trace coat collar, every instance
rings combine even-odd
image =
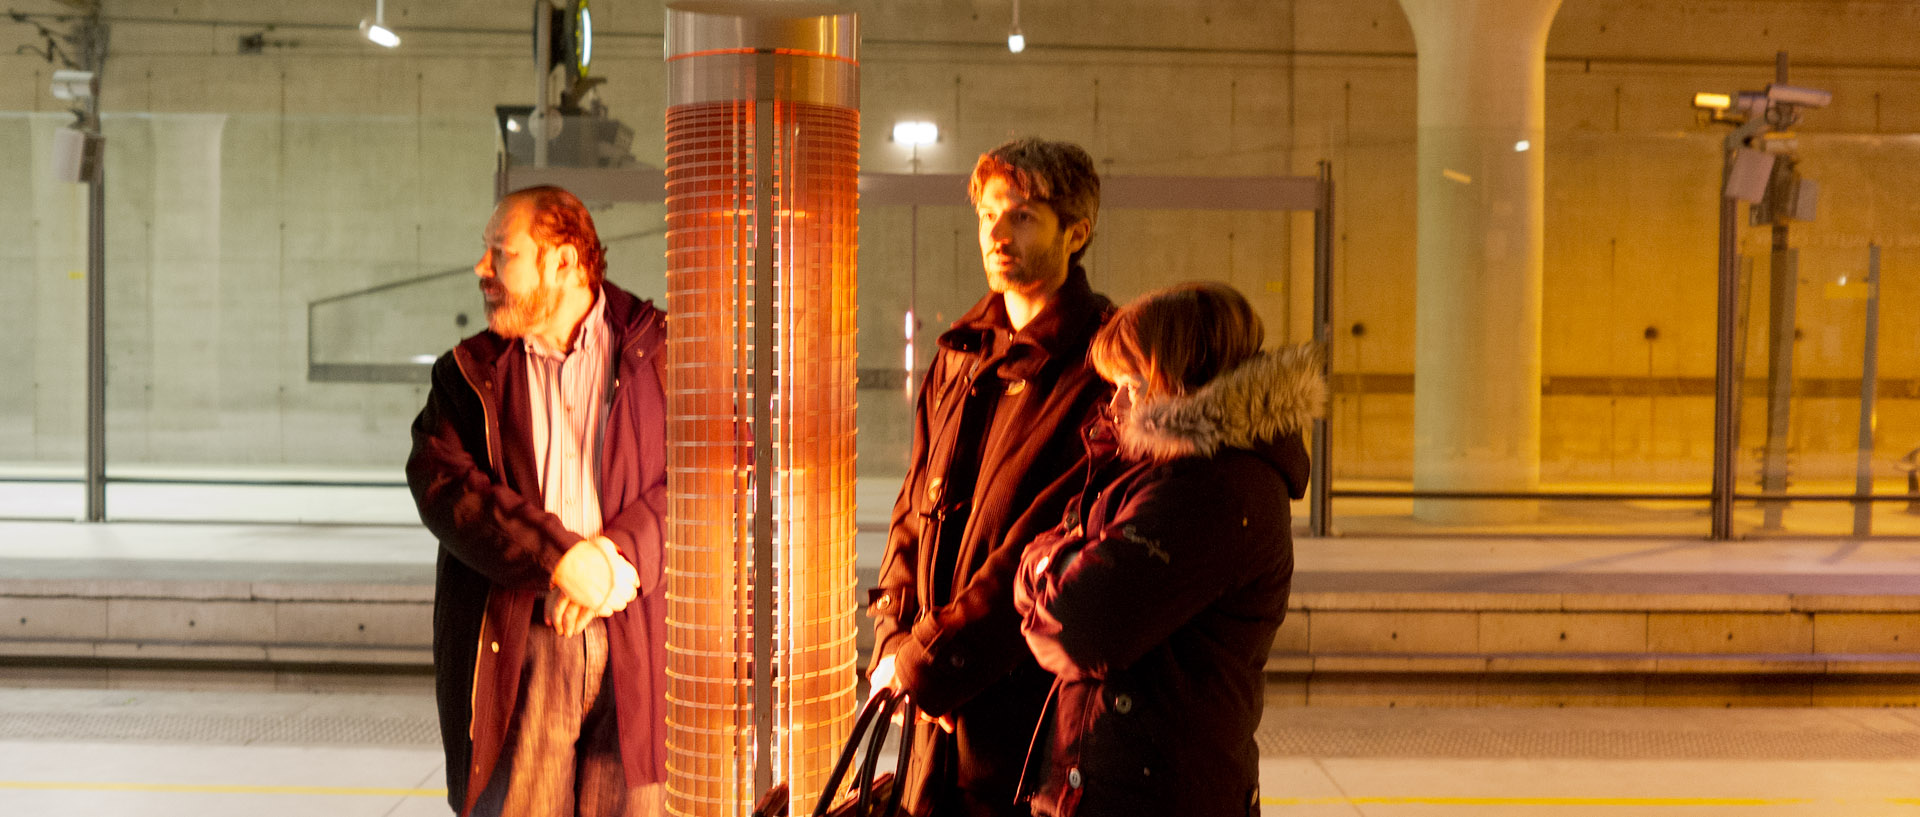
[[[1327,389],[1321,374],[1321,352],[1310,344],[1263,352],[1188,394],[1136,404],[1115,427],[1123,454],[1130,458],[1164,461],[1187,456],[1210,456],[1222,448],[1258,449],[1275,440],[1300,431],[1323,412]]]
[[[1082,357],[1092,336],[1113,309],[1111,301],[1092,290],[1086,273],[1082,267],[1074,265],[1052,302],[1015,335],[1005,350],[1010,375],[1025,378],[1039,371],[1054,357]],[[991,333],[1010,331],[1003,295],[993,292],[978,302],[939,337],[938,344],[945,349],[976,355],[988,346]]]

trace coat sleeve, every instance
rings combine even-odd
[[[950,602],[928,611],[915,622],[910,636],[898,649],[896,669],[920,708],[937,716],[957,708],[998,682],[1028,658],[1019,633],[1021,618],[1014,606],[1013,588],[1023,550],[1039,536],[1060,524],[1065,507],[1086,483],[1087,460],[1081,430],[1098,414],[1108,390],[1104,382],[1088,368],[1062,382],[1068,402],[1062,407],[1062,419],[1027,472],[1027,479],[1044,480],[998,541],[992,542],[987,558],[956,590]]]
[[[1083,483],[1084,466],[1075,466],[1050,483],[948,604],[929,610],[914,626],[910,636],[899,644],[896,669],[920,709],[935,717],[952,711],[1007,675],[1026,654],[1019,635],[1021,617],[1014,606],[1014,583],[1025,547],[1049,529],[1060,525],[1062,508]]]
[[[451,352],[435,365],[428,401],[412,426],[412,447],[406,466],[408,482],[424,525],[435,535],[443,548],[497,585],[531,591],[542,591],[550,584],[552,570],[565,551],[581,539],[540,504],[495,481],[491,463],[485,463],[488,427],[484,406],[465,380]]]
[[[1183,626],[1224,593],[1262,569],[1262,562],[1280,550],[1261,547],[1245,530],[1248,518],[1239,497],[1193,470],[1177,464],[1162,466],[1135,483],[1138,487],[1126,498],[1108,498],[1118,509],[1099,530],[1086,530],[1084,537],[1060,538],[1029,554],[1019,578],[1027,612],[1021,630],[1038,663],[1065,682],[1104,678],[1109,671],[1126,668]]]
[[[650,596],[659,593],[664,586],[665,546],[665,524],[667,501],[667,483],[664,446],[645,429],[635,428],[628,431],[639,441],[653,440],[648,444],[636,443],[635,450],[640,459],[641,476],[644,483],[639,500],[624,507],[604,526],[601,533],[616,544],[624,557],[634,566],[640,580],[639,595]],[[646,357],[652,361],[652,382],[643,382],[639,387],[650,390],[642,398],[648,410],[643,412],[639,422],[665,422],[664,334],[656,334],[646,351]],[[660,446],[660,450],[645,449]]]
[[[867,610],[875,625],[873,662],[877,664],[882,659],[895,653],[917,613],[916,579],[922,521],[916,509],[915,497],[924,480],[928,447],[928,402],[930,393],[945,386],[948,369],[944,353],[937,356],[917,397],[908,471],[891,513],[886,547],[879,572],[877,586],[870,591]]]

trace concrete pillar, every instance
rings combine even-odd
[[[1414,484],[1418,490],[1519,491],[1537,488],[1539,451],[1540,320],[1543,241],[1544,55],[1549,26],[1561,0],[1400,0],[1415,33],[1418,55],[1418,241]],[[1538,503],[1426,500],[1415,503],[1416,517],[1437,522],[1509,522],[1533,518]]]

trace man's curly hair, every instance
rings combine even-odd
[[[528,201],[531,205],[530,235],[539,244],[541,256],[550,249],[566,245],[576,247],[580,265],[586,273],[589,287],[597,291],[604,279],[606,265],[604,244],[600,242],[588,208],[574,195],[561,187],[545,185],[514,191],[507,197]]]
[[[986,184],[993,178],[1005,178],[1010,186],[1028,199],[1045,203],[1053,210],[1063,229],[1079,221],[1087,221],[1089,229],[1088,241],[1070,256],[1069,263],[1077,265],[1091,243],[1100,200],[1100,180],[1091,157],[1082,147],[1071,143],[1027,137],[1008,141],[980,156],[968,184],[970,201],[976,204]]]

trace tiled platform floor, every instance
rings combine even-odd
[[[1912,815],[1920,817],[1920,715],[1914,709],[1502,709],[1273,707],[1262,735],[1264,815]],[[114,689],[0,688],[0,815],[398,815],[446,813],[431,704],[425,692],[362,695],[219,691],[156,692],[133,681]],[[1718,544],[1695,539],[1507,537],[1301,539],[1297,544],[1299,593],[1789,593],[1920,594],[1920,543],[1912,540],[1759,540]],[[423,530],[406,526],[0,522],[0,581],[307,581],[359,586],[429,582],[435,546]],[[877,536],[862,535],[860,562],[877,563]]]
[[[1261,731],[1263,816],[1390,817],[1394,815],[1920,815],[1920,710],[1513,709],[1285,709],[1271,709]],[[382,817],[445,814],[442,771],[431,701],[427,694],[356,695],[0,689],[0,813],[12,815],[326,815]]]

